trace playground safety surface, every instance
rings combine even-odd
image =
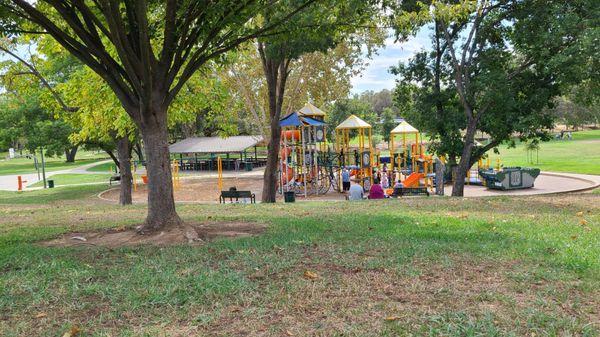
[[[465,197],[482,197],[508,195],[512,196],[533,195],[578,192],[600,187],[600,175],[589,175],[545,172],[536,179],[534,188],[507,191],[493,190],[481,186],[465,185]],[[220,192],[217,185],[217,179],[211,176],[204,178],[187,178],[181,179],[181,186],[174,193],[176,202],[191,203],[218,203]],[[227,190],[231,187],[235,187],[239,190],[248,190],[256,194],[256,199],[261,200],[263,183],[262,176],[255,175],[242,177],[227,177],[223,179],[223,189]],[[303,197],[299,195],[296,200],[345,200],[344,195],[334,191],[330,191],[325,195]],[[147,199],[147,187],[143,185],[138,185],[137,191],[132,193],[133,203],[145,203]],[[119,193],[118,187],[99,194],[99,198],[113,202],[118,201]],[[452,191],[452,185],[446,185],[445,194],[450,195]]]

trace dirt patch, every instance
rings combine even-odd
[[[51,247],[97,246],[111,248],[141,245],[148,245],[165,246],[183,244],[189,244],[185,236],[182,228],[175,228],[155,233],[142,235],[137,233],[135,228],[120,228],[116,229],[107,229],[98,231],[86,232],[74,232],[65,234],[58,238],[41,242],[41,245]],[[197,232],[201,240],[190,244],[197,245],[204,242],[218,238],[232,238],[253,236],[264,232],[267,226],[263,224],[244,222],[221,222],[215,223],[190,224]]]
[[[187,178],[181,180],[181,184],[174,192],[174,197],[176,202],[203,203],[219,203],[220,192],[216,178]],[[263,177],[249,177],[233,178],[229,177],[223,179],[223,189],[227,191],[230,187],[234,187],[238,190],[250,191],[255,194],[256,200],[260,202],[262,195],[263,181]],[[307,200],[344,200],[346,195],[336,192],[331,187],[326,195],[309,195]],[[132,192],[132,198],[134,203],[146,203],[148,198],[148,190],[146,185],[139,184],[136,191]],[[119,189],[115,188],[106,191],[100,194],[101,199],[109,201],[117,202],[119,198]],[[278,194],[277,199],[283,201],[283,196]],[[301,195],[297,195],[298,200],[306,199]]]

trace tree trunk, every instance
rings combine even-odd
[[[465,136],[464,137],[464,145],[460,160],[457,169],[456,173],[456,177],[453,184],[452,196],[458,196],[462,197],[464,194],[464,188],[466,176],[468,171],[472,166],[471,161],[472,150],[474,145],[474,138],[477,127],[478,117],[473,118],[469,119]]]
[[[279,125],[279,121],[277,119],[277,123],[271,123],[271,133],[268,146],[267,159],[267,163],[265,169],[263,187],[262,202],[272,203],[276,202],[277,186],[278,178],[279,146],[281,138],[281,129]]]
[[[133,147],[134,152],[138,155],[138,160],[141,162],[139,163],[144,162],[144,155],[141,144],[138,140]]]
[[[120,177],[120,188],[119,205],[127,205],[132,204],[132,182],[131,159],[131,144],[128,137],[127,136],[117,139],[118,154],[119,160],[118,158]]]
[[[65,149],[65,152],[66,162],[71,163],[75,162],[75,158],[78,148],[79,147],[75,146],[69,149]]]
[[[270,122],[270,140],[268,146],[268,151],[267,164],[265,168],[264,176],[262,202],[271,203],[276,202],[278,172],[279,148],[281,137],[281,128],[279,124],[280,120],[282,107],[290,60],[286,59],[279,60],[269,58],[265,52],[263,44],[259,43],[259,51],[267,84]]]
[[[115,155],[112,150],[105,150],[107,149],[103,150],[110,156],[113,161],[116,167],[120,167],[120,163],[118,159]]]
[[[154,104],[146,107],[152,111],[142,111],[142,119],[140,128],[146,152],[146,168],[148,180],[148,215],[143,225],[140,230],[142,232],[150,232],[173,226],[178,226],[184,224],[176,212],[173,191],[172,178],[168,145],[167,114],[159,108],[159,104]]]

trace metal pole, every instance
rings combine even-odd
[[[304,195],[306,199],[307,195],[307,180],[306,159],[306,149],[304,133],[304,128],[302,125],[300,128],[300,136],[302,140],[301,144],[302,148],[301,150],[302,156],[302,171],[303,175],[304,191]]]
[[[41,154],[42,168],[42,172],[44,188],[45,189],[47,188],[47,184],[45,172],[45,164],[43,148],[40,148]]]
[[[34,154],[33,160],[34,158],[34,165],[36,169],[38,177],[38,181],[41,180],[40,172],[40,168],[38,163],[37,156],[34,149],[33,156]]]
[[[281,135],[282,138],[279,145],[279,150],[280,154],[279,158],[280,170],[280,180],[279,178],[280,186],[280,193],[283,194],[283,179],[284,175],[283,166],[284,161],[286,161],[285,146],[285,133],[283,129],[282,128]],[[287,175],[286,178],[288,178]]]

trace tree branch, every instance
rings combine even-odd
[[[75,107],[69,107],[63,100],[60,96],[49,83],[41,74],[33,64],[28,62],[14,53],[8,49],[0,45],[0,50],[1,50],[13,57],[30,70],[30,72],[24,73],[18,73],[14,75],[29,74],[34,76],[39,79],[42,85],[46,87],[61,107],[65,112],[74,112],[79,109]]]

